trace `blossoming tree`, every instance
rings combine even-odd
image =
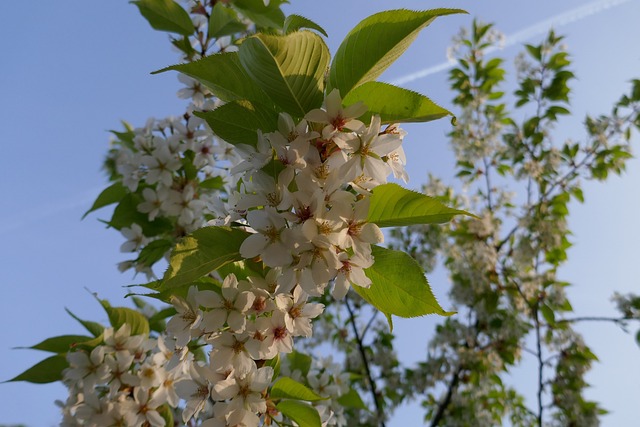
[[[117,130],[105,164],[111,181],[86,214],[114,204],[109,226],[124,235],[121,250],[134,256],[118,268],[145,274],[150,282],[130,290],[137,309],[115,306],[98,298],[111,323],[106,326],[76,317],[89,334],[53,337],[32,347],[54,354],[13,379],[35,382],[63,381],[70,394],[61,404],[64,426],[150,425],[259,426],[383,425],[395,405],[422,395],[432,424],[465,425],[472,413],[477,425],[492,425],[509,417],[514,425],[541,424],[549,412],[564,424],[589,425],[600,409],[582,397],[583,375],[594,355],[570,327],[573,320],[561,316],[572,309],[555,274],[568,246],[567,201],[583,196],[576,178],[587,172],[599,180],[625,167],[630,127],[638,125],[639,85],[617,105],[612,116],[589,120],[589,143],[554,148],[546,138],[550,124],[567,111],[569,62],[553,33],[543,45],[527,47],[534,63],[523,63],[518,105],[536,104],[537,114],[519,126],[507,113],[497,88],[504,73],[498,60],[484,62],[481,54],[491,43],[491,27],[474,24],[472,36],[459,38],[458,67],[450,75],[461,113],[451,135],[458,157],[459,177],[479,192],[470,203],[433,181],[425,192],[441,196],[435,199],[389,182],[390,177],[407,182],[401,123],[431,121],[452,115],[423,95],[375,80],[435,18],[464,11],[453,9],[383,11],[364,20],[347,35],[332,59],[325,43],[326,32],[314,22],[299,15],[283,16],[281,0],[186,1],[184,7],[172,0],[132,1],[154,29],[171,33],[171,42],[181,53],[180,63],[156,72],[176,72],[184,87],[177,95],[190,101],[182,115]],[[453,315],[438,304],[424,275],[437,252],[444,254],[453,279],[452,298],[459,312],[438,328],[428,359],[417,368],[402,368],[392,352],[393,316]],[[519,360],[527,333],[534,332],[539,369],[538,410],[529,410],[518,392],[502,385],[500,375]],[[526,181],[527,200],[518,214],[507,194],[493,184],[494,174]],[[312,350],[327,338],[345,356],[343,365]],[[618,322],[637,317],[637,297],[619,299],[628,310]],[[384,227],[394,227],[391,247],[382,247]],[[438,400],[432,391],[443,383],[446,393]],[[163,259],[169,264],[163,275],[155,276]],[[381,312],[387,321],[375,321]]]
[[[332,60],[323,38],[324,29],[296,14],[285,18],[277,1],[189,2],[187,10],[171,0],[143,0],[134,2],[153,28],[175,34],[171,41],[182,53],[183,63],[163,69],[178,71],[187,87],[178,94],[192,101],[180,119],[151,120],[143,127],[114,132],[116,140],[107,160],[112,184],[100,194],[89,212],[116,203],[109,225],[127,238],[120,250],[137,254],[136,258],[121,264],[122,271],[132,268],[154,280],[153,265],[166,256],[169,266],[162,278],[146,283],[147,296],[171,305],[146,317],[144,299],[136,298],[140,311],[99,301],[110,318],[109,327],[79,319],[91,336],[66,335],[47,340],[33,347],[56,353],[13,380],[40,381],[62,380],[69,389],[69,398],[63,403],[64,425],[148,425],[185,424],[250,426],[295,423],[299,425],[344,424],[344,407],[362,407],[361,398],[338,367],[294,351],[294,338],[312,336],[312,320],[322,314],[325,304],[314,301],[328,293],[338,301],[352,289],[392,320],[392,316],[449,315],[437,303],[419,266],[406,253],[377,246],[384,240],[380,227],[445,222],[465,211],[451,209],[432,198],[387,182],[389,175],[405,179],[402,122],[427,122],[451,114],[422,95],[374,80],[403,53],[420,30],[440,16],[463,12],[452,8],[423,11],[395,10],[365,18],[345,39]]]

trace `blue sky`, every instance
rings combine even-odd
[[[91,2],[69,0],[62,2],[0,2],[0,51],[4,52],[0,68],[1,190],[3,200],[0,215],[0,281],[3,296],[0,300],[0,343],[0,380],[13,377],[46,356],[36,351],[11,349],[20,346],[28,346],[51,336],[82,332],[79,326],[63,311],[67,307],[83,318],[105,321],[106,317],[86,288],[119,305],[132,277],[118,273],[115,264],[126,258],[118,252],[122,238],[96,220],[109,216],[104,211],[79,220],[107,181],[100,167],[108,146],[108,129],[118,129],[121,118],[139,126],[148,118],[180,114],[185,104],[174,95],[180,86],[174,73],[151,76],[149,72],[178,61],[164,34],[151,30],[134,7],[125,1]],[[574,85],[573,117],[561,122],[557,130],[558,139],[583,136],[579,126],[586,113],[605,113],[640,70],[640,52],[632,48],[640,37],[640,0],[596,2],[611,7],[578,12],[587,2],[581,0],[517,2],[507,0],[409,1],[382,2],[377,0],[321,1],[294,0],[285,10],[312,18],[328,30],[331,51],[360,19],[388,7],[418,9],[453,6],[468,10],[471,14],[441,18],[424,31],[406,54],[382,78],[391,81],[445,62],[445,48],[460,26],[469,25],[474,16],[493,23],[508,35],[533,36],[527,41],[536,42],[542,37],[536,24],[548,25],[552,17],[565,16],[557,30],[565,35],[578,78]],[[634,159],[623,177],[585,185],[586,204],[573,206],[570,221],[574,234],[569,264],[560,271],[563,278],[576,284],[570,294],[577,314],[613,315],[609,299],[614,290],[629,292],[638,289],[640,227],[636,218],[640,206],[637,185],[640,181],[640,163]],[[602,420],[605,426],[629,425],[636,419],[640,380],[639,350],[631,337],[611,325],[590,324],[579,327],[600,359],[588,378],[594,386],[588,394],[613,412]],[[60,419],[53,400],[66,397],[62,385],[0,384],[0,424],[24,424],[35,427],[56,425]],[[446,179],[452,176],[453,157],[447,144],[448,121],[409,127],[410,134],[405,140],[412,188],[418,188],[429,171]],[[403,360],[414,361],[421,358],[429,336],[419,337],[425,344],[416,350],[414,330],[431,330],[437,321],[435,317],[397,321],[399,352]],[[404,86],[424,93],[444,106],[451,106],[445,71],[408,81]],[[421,412],[413,405],[394,418],[389,426],[420,425]],[[437,295],[444,297],[448,288],[446,275],[439,273],[429,278]],[[534,382],[532,371],[513,371],[512,381],[525,387]],[[512,58],[519,50],[511,45],[498,54]]]

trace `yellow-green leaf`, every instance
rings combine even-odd
[[[387,315],[394,315],[405,318],[416,317],[431,314],[436,314],[444,316],[448,316],[455,313],[444,311],[437,301],[428,283],[423,270],[413,258],[404,252],[389,249],[373,245],[372,252],[375,260],[373,265],[365,270],[365,274],[373,282],[369,288],[354,286],[354,290],[367,301],[379,310]]]
[[[382,123],[425,122],[439,119],[452,113],[436,104],[425,96],[413,91],[382,82],[367,82],[350,91],[343,100],[343,104],[348,105],[361,101],[368,107],[368,111],[358,119],[366,123],[370,122],[371,115],[380,115]]]
[[[243,259],[239,252],[240,245],[250,233],[235,228],[221,227],[206,227],[197,230],[182,239],[173,250],[170,259],[169,266],[157,290],[162,291],[190,283],[228,263]]]
[[[456,215],[472,215],[464,211],[450,208],[435,199],[420,193],[406,189],[397,184],[387,183],[375,188],[371,197],[367,221],[376,224],[381,227],[402,226],[421,224],[443,223],[449,221]]]
[[[323,100],[324,80],[324,74],[329,62],[330,56],[327,46],[319,35],[310,31],[299,31],[282,36],[258,34],[247,39],[241,44],[239,51],[239,59],[246,72],[271,98],[278,106],[295,117],[302,117],[310,110],[321,106]]]
[[[380,12],[366,18],[350,31],[338,49],[331,65],[329,80],[331,89],[338,88],[343,98],[354,88],[366,82],[375,80],[385,70],[407,49],[417,36],[419,32],[431,23],[436,17],[446,15],[467,12],[457,9],[439,9],[423,11],[413,11],[403,9]]]
[[[189,15],[179,4],[172,0],[139,0],[131,2],[139,8],[140,12],[147,20],[152,27],[157,30],[171,32],[187,36],[194,34],[194,26]]]

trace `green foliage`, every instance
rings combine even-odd
[[[244,144],[256,147],[258,137],[257,134],[258,130],[265,132],[274,131],[277,127],[277,120],[278,114],[275,110],[263,108],[248,101],[247,100],[228,102],[212,111],[193,113],[198,117],[203,118],[216,134],[230,144]]]
[[[308,401],[310,402],[323,400],[326,399],[304,385],[288,377],[280,377],[273,385],[269,394],[272,399],[280,399],[284,398]]]
[[[407,318],[433,314],[448,316],[455,313],[444,311],[437,301],[428,283],[423,270],[414,259],[404,252],[387,249],[377,246],[373,246],[373,255],[375,259],[373,266],[365,270],[365,274],[373,282],[369,288],[354,286],[354,290],[364,299],[390,318],[391,315]]]
[[[449,221],[456,215],[470,215],[469,213],[447,207],[437,200],[423,194],[405,189],[396,184],[388,183],[375,188],[370,199],[370,206],[367,221],[376,224],[381,227],[402,226],[417,224],[443,223]]]
[[[151,266],[163,258],[167,251],[171,249],[174,243],[172,241],[165,239],[159,239],[150,242],[141,250],[138,257],[135,261],[138,265]]]
[[[115,182],[100,193],[90,209],[86,211],[82,218],[86,217],[90,213],[105,206],[118,202],[127,194],[127,190],[122,183],[118,181],[119,182]]]
[[[283,36],[278,36],[259,34],[244,40],[239,49],[239,59],[246,72],[273,100],[281,109],[295,117],[302,117],[311,109],[320,107],[323,99],[324,81],[324,73],[330,59],[328,48],[319,35],[309,31],[299,31]]]
[[[331,65],[329,77],[329,88],[339,90],[343,98],[347,96],[351,90],[362,84],[376,79],[407,49],[417,36],[419,32],[430,24],[436,17],[446,15],[465,12],[458,9],[438,9],[426,11],[411,11],[402,9],[381,12],[364,19],[349,32],[338,49]]]
[[[344,394],[337,399],[338,403],[345,407],[363,410],[368,410],[368,408],[356,390],[351,387],[348,392]]]
[[[359,119],[368,124],[373,115],[379,115],[382,123],[426,122],[439,119],[452,113],[434,103],[427,97],[416,92],[385,83],[370,81],[358,86],[349,92],[343,100],[344,105],[350,105],[362,101],[369,110]]]
[[[311,366],[312,360],[310,356],[299,352],[294,350],[286,356],[289,362],[291,371],[299,370],[304,378],[306,377],[309,371]]]
[[[54,355],[38,363],[17,376],[7,381],[9,382],[22,381],[39,384],[51,383],[62,380],[62,371],[69,366],[64,355]]]
[[[280,10],[280,6],[287,2],[284,0],[277,0],[269,1],[269,5],[265,5],[263,0],[235,0],[229,4],[247,18],[256,24],[257,27],[279,29],[281,29],[284,23],[284,13]]]
[[[92,337],[81,335],[64,335],[46,339],[39,343],[27,348],[55,353],[65,353],[73,349],[76,345],[93,339]]]
[[[321,419],[316,409],[305,403],[294,400],[281,400],[275,407],[284,415],[297,423],[299,427],[321,427]]]
[[[125,307],[111,307],[109,303],[105,300],[99,300],[107,314],[111,325],[117,331],[121,326],[125,324],[129,325],[131,335],[141,335],[148,336],[150,328],[148,320],[139,312],[133,309]]]
[[[180,72],[197,80],[221,100],[227,102],[239,100],[245,100],[268,106],[273,103],[267,94],[253,81],[240,62],[237,52],[225,52],[207,56],[199,60],[171,66],[152,72],[156,74],[171,70]]]
[[[162,291],[188,284],[228,263],[242,260],[239,251],[240,245],[249,234],[241,230],[224,227],[206,227],[197,230],[180,241],[172,251],[168,268],[163,277],[158,289]]]
[[[188,36],[194,33],[194,26],[188,13],[178,4],[172,0],[139,0],[131,2],[139,8],[140,12],[147,20],[152,27],[157,30],[170,32]]]
[[[157,235],[172,229],[173,227],[168,218],[157,218],[153,221],[149,221],[147,214],[141,212],[136,208],[143,200],[138,194],[132,193],[127,193],[119,202],[114,211],[108,225],[120,231],[123,227],[129,227],[135,223],[141,226],[144,235],[149,236]]]
[[[78,317],[73,313],[69,309],[65,308],[66,312],[73,318],[79,322],[83,327],[95,337],[99,337],[104,331],[104,326],[96,322],[91,321],[83,320]]]
[[[213,8],[209,19],[208,34],[210,38],[217,38],[225,36],[229,36],[246,30],[246,25],[240,21],[236,12],[232,9],[228,7],[222,2],[217,2]]]
[[[297,31],[304,28],[313,29],[319,32],[326,37],[328,36],[325,30],[319,25],[309,19],[299,15],[292,14],[286,17],[283,27],[283,33],[288,34],[292,32]]]

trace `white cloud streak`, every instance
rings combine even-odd
[[[506,35],[505,40],[502,46],[504,48],[519,44],[532,38],[546,33],[551,28],[556,29],[586,18],[600,13],[608,9],[630,2],[632,0],[598,0],[556,15],[532,25],[510,35]],[[444,71],[453,67],[456,63],[452,61],[425,68],[415,72],[407,74],[391,81],[393,85],[403,85],[428,76]],[[495,51],[497,47],[487,48],[487,53]]]

